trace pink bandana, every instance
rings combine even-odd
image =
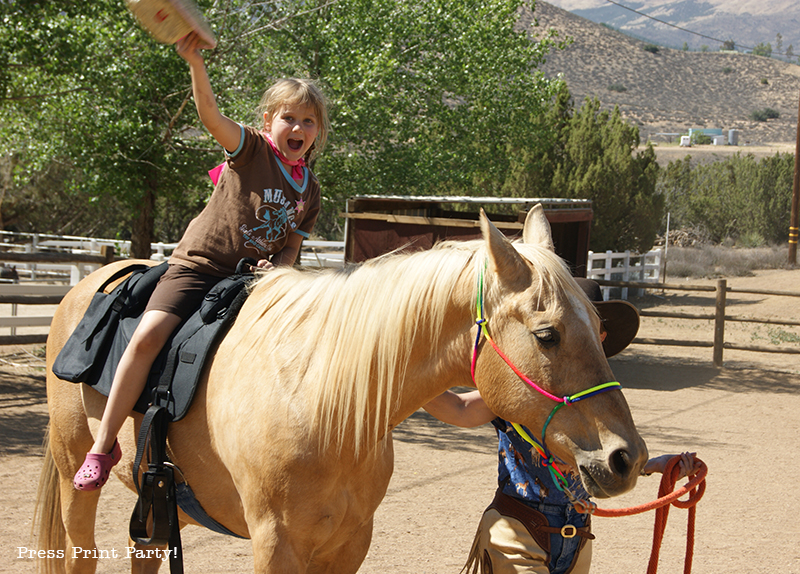
[[[269,133],[263,132],[266,137],[276,156],[286,165],[292,166],[292,170],[291,174],[293,179],[302,181],[304,177],[304,173],[303,169],[306,165],[304,158],[300,158],[299,160],[293,161],[288,160],[278,149],[271,137]]]
[[[277,157],[285,164],[292,166],[292,172],[291,174],[293,179],[302,181],[304,177],[303,167],[307,166],[303,157],[296,161],[290,161],[278,150],[271,137],[268,133],[263,132],[266,138]],[[213,184],[216,185],[222,172],[226,166],[225,161],[208,172]]]
[[[220,176],[227,163],[223,162],[208,172],[209,176],[211,179],[213,184],[216,186]]]

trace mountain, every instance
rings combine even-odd
[[[771,44],[773,52],[797,54],[790,58],[796,61],[800,51],[800,4],[794,0],[711,0],[702,1],[686,0],[642,0],[636,1],[622,0],[611,2],[607,0],[552,0],[552,4],[595,22],[605,24],[647,41],[674,48],[682,48],[685,41],[691,50],[700,50],[704,45],[713,51],[721,49],[721,41],[733,40],[739,51],[750,51],[759,44]]]
[[[563,37],[570,37],[574,40],[565,50],[552,52],[541,68],[549,78],[562,74],[578,108],[586,97],[597,97],[605,108],[619,107],[624,117],[639,126],[642,140],[665,141],[663,133],[685,133],[691,128],[718,128],[726,135],[731,128],[739,130],[739,144],[795,143],[800,92],[800,66],[775,59],[736,52],[693,52],[655,46],[541,1],[536,1],[534,14],[525,8],[520,16],[520,26],[531,26],[537,19],[538,27],[531,30],[539,36],[552,27]],[[753,121],[751,114],[766,109],[777,111],[781,116],[765,121]]]

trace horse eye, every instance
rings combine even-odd
[[[554,347],[559,341],[559,335],[555,328],[549,327],[534,332],[534,335],[541,345],[542,345],[546,348]]]

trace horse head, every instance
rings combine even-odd
[[[647,459],[647,449],[636,429],[627,403],[615,380],[601,345],[601,322],[592,304],[571,276],[564,262],[555,254],[549,226],[541,206],[536,206],[527,216],[521,242],[511,243],[481,213],[481,226],[486,248],[485,260],[478,263],[485,268],[479,271],[479,316],[482,297],[485,319],[481,328],[486,336],[475,345],[474,380],[488,406],[502,419],[528,427],[557,461],[580,475],[589,495],[602,498],[621,494],[632,488]],[[579,399],[563,401],[564,397]]]

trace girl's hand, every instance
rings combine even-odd
[[[696,453],[691,453],[685,452],[680,454],[681,459],[679,463],[680,475],[679,473],[678,480],[689,475],[694,470],[700,467],[700,462],[694,459]],[[645,476],[654,472],[663,473],[668,462],[677,455],[672,454],[668,454],[650,459],[646,464],[642,472]]]
[[[262,259],[257,262],[256,266],[251,266],[251,270],[254,271],[257,269],[261,269],[268,270],[276,266],[267,259]]]
[[[179,40],[176,44],[176,50],[179,55],[190,64],[203,63],[203,58],[200,52],[200,49],[207,49],[208,47],[206,43],[194,32],[190,32],[189,34]]]

